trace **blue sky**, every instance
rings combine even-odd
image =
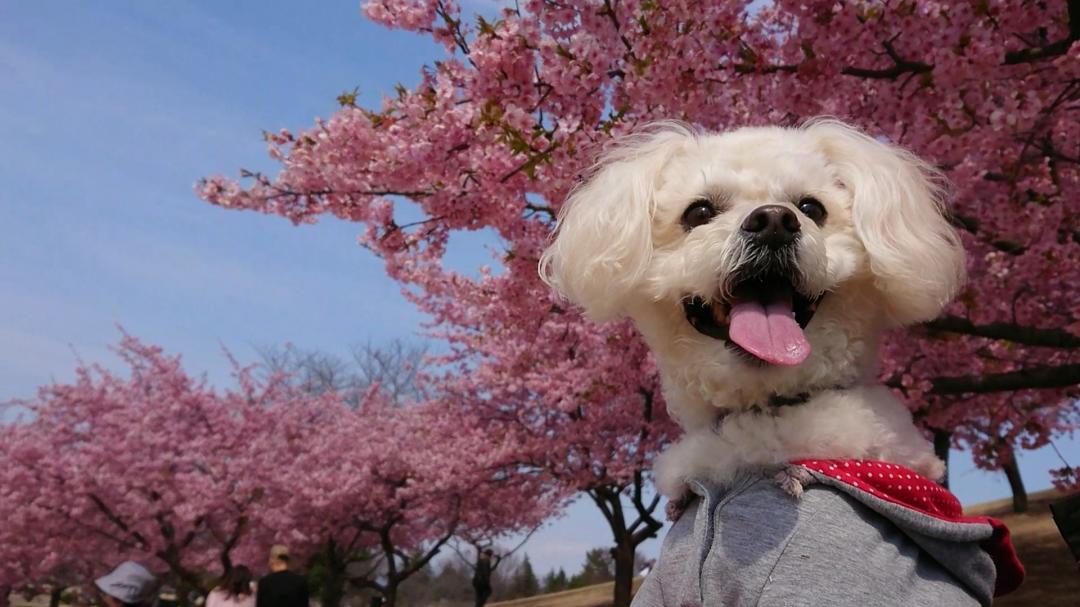
[[[358,86],[363,104],[374,105],[398,83],[415,84],[421,66],[443,52],[427,40],[408,33],[388,31],[363,19],[356,0],[312,2],[198,1],[25,2],[0,2],[0,326],[0,399],[30,395],[38,384],[71,378],[76,354],[87,361],[115,361],[106,348],[118,339],[117,323],[137,336],[184,355],[188,368],[223,382],[228,375],[223,346],[245,359],[254,358],[253,346],[292,342],[302,347],[342,352],[352,343],[418,337],[422,319],[383,272],[380,263],[355,243],[358,226],[332,220],[298,228],[279,218],[220,210],[196,199],[191,188],[199,177],[216,173],[235,175],[239,167],[272,170],[260,134],[263,129],[302,128],[335,110],[335,95]],[[586,549],[610,542],[603,519],[591,503],[580,502],[525,547],[539,572],[559,565],[576,572]],[[954,489],[966,504],[1008,495],[1008,486],[1000,475],[974,470],[969,458],[954,454]],[[480,233],[456,238],[451,245],[450,264],[465,271],[490,262],[494,239]],[[1045,470],[1057,461],[1046,450],[1023,457],[1022,466],[1030,490],[1049,486]],[[1080,450],[1074,440],[1058,444],[1073,455]],[[655,539],[644,550],[653,556],[659,548]]]

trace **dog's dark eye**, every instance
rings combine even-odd
[[[800,199],[797,205],[800,211],[820,226],[823,224],[827,216],[827,212],[822,203],[815,198],[807,196]]]
[[[710,201],[706,200],[698,200],[693,203],[684,211],[681,221],[682,225],[686,231],[707,223],[717,214],[716,210]]]

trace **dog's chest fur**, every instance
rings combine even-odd
[[[884,386],[856,386],[848,389],[823,391],[802,404],[728,414],[717,423],[690,431],[658,457],[656,468],[656,484],[662,493],[673,499],[683,495],[687,479],[704,479],[723,487],[743,472],[780,467],[794,460],[811,458],[832,459],[873,459],[891,462],[910,468],[932,479],[940,479],[944,473],[944,465],[934,454],[931,446],[914,425],[909,411]]]

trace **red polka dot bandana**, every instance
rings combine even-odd
[[[843,482],[878,498],[939,518],[954,520],[962,517],[962,506],[955,496],[932,480],[899,465],[875,460],[798,460],[793,463]]]

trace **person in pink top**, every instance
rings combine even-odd
[[[209,593],[206,600],[205,607],[255,607],[256,600],[253,585],[253,578],[251,570],[247,566],[239,565],[230,570],[224,577],[219,585]]]

